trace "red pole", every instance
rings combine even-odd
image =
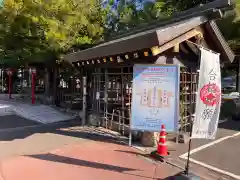
[[[35,104],[35,73],[32,73],[32,104]]]
[[[9,80],[9,86],[8,91],[9,95],[9,99],[11,99],[11,82],[12,84],[11,80],[12,81],[10,72],[8,75],[9,77],[8,82]]]

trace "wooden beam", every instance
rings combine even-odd
[[[177,44],[173,47],[173,52],[174,52],[178,53],[180,49],[180,47],[179,43]]]
[[[154,56],[160,54],[161,52],[161,51],[158,46],[155,46],[151,48],[151,51]]]
[[[179,44],[193,37],[198,36],[202,36],[202,33],[199,31],[195,29],[193,29],[191,30],[180,36],[179,36],[176,38],[166,43],[159,47],[155,47],[152,49],[153,55],[156,55],[161,53],[177,45],[178,44]],[[154,53],[153,51],[154,49]]]

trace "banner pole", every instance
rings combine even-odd
[[[192,138],[193,124],[193,109],[194,111],[193,98],[191,93],[190,98],[190,110],[189,114],[190,118],[190,137],[188,147],[188,152],[186,165],[185,170],[185,175],[187,175],[188,177],[189,173],[189,168],[190,158],[190,154],[192,142]],[[190,89],[193,90],[193,87],[192,82],[191,84],[190,87],[191,85]],[[193,81],[192,76],[191,77],[191,82]]]
[[[185,172],[184,172],[186,176],[189,176],[189,172],[190,156],[192,154],[190,154],[192,143],[192,137],[193,125],[195,118],[195,116],[193,119],[193,114],[194,110],[194,108],[196,112],[196,108],[194,104],[194,99],[192,93],[190,96],[190,108],[189,106],[190,110],[189,112],[190,120],[190,137],[188,147],[187,162],[186,160]],[[190,87],[191,85],[190,89],[193,90],[193,85],[191,82],[191,84]],[[192,75],[190,81],[193,82],[193,80]],[[196,93],[195,96],[197,95]]]
[[[191,118],[191,126],[190,130],[191,128],[190,133],[190,138],[188,146],[187,163],[186,161],[185,172],[186,173],[184,174],[189,175],[189,168],[190,158],[190,154],[192,142],[192,137],[191,139],[192,135],[192,126],[193,128],[192,121],[192,113],[190,114]]]

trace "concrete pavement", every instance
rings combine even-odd
[[[23,155],[12,156],[1,160],[1,164],[0,171],[2,180],[17,180],[15,179],[24,180],[67,180],[72,179],[87,180],[120,180],[124,179],[129,180],[146,180],[153,179],[158,180],[168,178],[169,176],[177,174],[180,170],[165,164],[157,164],[150,160],[144,157],[145,156],[133,148],[120,144],[88,140],[76,143],[76,142],[61,146],[57,149],[53,150],[42,151],[41,153],[26,153]]]
[[[0,137],[0,164],[2,164],[2,173],[5,180],[14,179],[19,176],[22,179],[27,179],[26,174],[29,174],[30,179],[35,179],[37,176],[46,179],[54,179],[54,171],[56,175],[59,168],[63,170],[64,174],[59,173],[58,180],[72,178],[73,173],[84,179],[97,179],[93,174],[103,174],[104,179],[118,179],[122,178],[129,179],[150,179],[156,176],[156,179],[163,179],[180,171],[180,170],[163,164],[156,166],[156,164],[148,160],[139,152],[133,149],[118,143],[111,137],[100,134],[96,130],[96,128],[91,128],[83,127],[61,128],[53,126],[50,127],[44,126],[40,123],[32,121],[12,115],[1,116]],[[240,136],[227,140],[198,152],[191,156],[191,158],[217,168],[239,176],[239,162],[238,155],[240,151],[237,145]],[[220,139],[240,131],[240,122],[229,121],[220,125],[217,138]],[[180,155],[187,151],[187,145],[180,144],[174,147],[175,151],[171,151],[171,156],[175,159]],[[211,170],[207,170],[198,165],[191,163],[191,169],[199,175],[208,174]],[[212,142],[208,140],[193,140],[193,149],[201,147]],[[5,132],[4,129],[19,127],[22,129]],[[44,174],[47,169],[52,169],[51,173],[47,173],[44,177],[38,174]],[[10,173],[12,168],[16,171],[17,177]],[[215,173],[216,179],[220,178],[223,175]],[[181,160],[181,166],[184,167],[186,160]],[[75,151],[70,149],[74,149],[81,154],[75,155]],[[76,172],[69,173],[76,168]],[[35,108],[34,112],[39,113]],[[35,129],[30,126],[37,126]],[[234,146],[236,148],[226,148]],[[19,166],[19,164],[24,164],[24,166]],[[144,165],[144,167],[138,165],[140,164]],[[172,150],[172,146],[168,149]],[[225,179],[229,179],[225,175]],[[33,170],[33,167],[38,168]]]
[[[114,144],[95,142],[89,142],[81,145],[77,145],[67,146],[48,153],[25,156],[15,158],[3,161],[2,164],[2,177],[6,180],[24,179],[25,180],[40,180],[44,179],[48,180],[66,180],[71,179],[102,180],[100,179],[109,180],[125,179],[129,180],[150,179],[163,179],[174,173],[171,168],[163,166],[156,166],[155,164],[137,156],[133,150],[124,146]]]
[[[145,156],[142,152],[138,151],[134,148],[121,144],[118,139],[109,134],[90,127],[82,127],[78,126],[70,127],[66,124],[61,125],[57,124],[53,126],[41,125],[35,128],[29,128],[17,130],[0,132],[0,180],[43,180],[67,180],[71,179],[88,180],[116,180],[120,179],[133,180],[146,180],[153,179],[158,180],[167,178],[176,174],[181,170],[165,164],[157,164]]]
[[[123,172],[118,172],[111,170],[103,170],[106,175],[115,179],[122,178],[134,178],[139,176],[143,179],[148,179],[152,172],[151,170],[140,167],[134,169],[133,166],[138,167],[138,164],[143,164],[147,167],[156,169],[156,174],[161,173],[155,177],[160,179],[175,174],[181,170],[162,164],[156,167],[154,163],[149,161],[139,152],[133,149],[123,145],[119,145],[118,139],[105,132],[101,132],[99,128],[77,126],[69,127],[69,124],[65,122],[62,125],[61,123],[44,125],[15,116],[1,116],[2,124],[2,128],[0,125],[0,163],[4,168],[2,170],[10,180],[15,178],[10,172],[11,167],[18,173],[25,179],[27,178],[20,173],[33,172],[34,178],[30,175],[33,180],[39,174],[44,173],[45,166],[55,172],[64,165],[63,171],[67,173],[62,175],[57,179],[66,178],[71,178],[72,174],[70,173],[72,166],[76,169],[76,174],[80,177],[94,179],[94,176],[88,177],[88,174],[84,174],[85,171],[93,172],[97,174],[105,168],[96,168],[100,165],[95,163],[95,159],[103,167],[109,167],[116,166],[121,168],[125,168]],[[220,168],[226,171],[238,174],[239,161],[238,157],[239,151],[237,144],[240,138],[236,137],[236,139],[231,139],[199,151],[191,156],[191,158],[215,167]],[[239,122],[230,121],[224,124],[219,128],[217,140],[233,134],[239,131],[240,126]],[[200,165],[191,163],[191,170],[198,175],[207,179],[218,179],[224,175],[217,174],[210,169],[204,168]],[[186,161],[177,157],[187,151],[187,145],[179,144],[174,147],[170,146],[169,148],[171,152],[171,156],[172,160],[177,160],[180,166],[184,167]],[[194,140],[192,149],[199,148],[211,142],[207,140]],[[71,149],[76,149],[77,152],[82,152],[75,157],[71,154]],[[126,166],[122,166],[122,158],[126,162]],[[95,167],[86,167],[85,163]],[[130,172],[131,174],[126,174],[125,169]],[[40,166],[33,171],[31,168]],[[85,153],[87,159],[81,155]],[[77,161],[77,165],[71,163]],[[130,163],[136,161],[136,165]],[[54,176],[51,172],[48,176]],[[84,168],[84,172],[80,174],[77,172],[82,172]],[[37,125],[33,129],[32,125]],[[47,174],[45,179],[49,179]],[[226,175],[224,179],[229,179]],[[15,129],[16,126],[21,129]],[[233,148],[224,148],[236,146]],[[173,148],[177,151],[171,151]],[[23,163],[24,166],[18,165]],[[65,163],[59,162],[63,160]],[[137,159],[141,159],[141,163]],[[79,120],[76,123],[80,124]],[[62,152],[65,154],[58,154]],[[118,157],[121,157],[119,161]],[[213,176],[208,174],[214,174]]]

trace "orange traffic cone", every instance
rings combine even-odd
[[[162,125],[161,128],[159,139],[159,141],[157,147],[157,154],[159,154],[161,156],[168,156],[169,154],[167,150],[166,139],[166,134],[167,136],[166,130],[164,125]]]

